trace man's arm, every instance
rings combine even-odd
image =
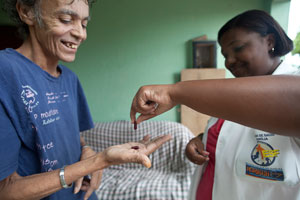
[[[82,177],[93,172],[100,170],[109,166],[127,163],[139,163],[149,168],[152,165],[148,155],[152,153],[162,145],[171,139],[171,135],[163,135],[150,140],[149,136],[138,142],[132,142],[109,147],[102,152],[100,152],[92,156],[71,165],[66,166],[65,171],[65,183],[68,185]],[[19,200],[22,199],[26,199],[30,200],[39,199],[48,196],[62,188],[59,177],[59,170],[54,170],[56,171],[47,172],[24,177],[19,176],[16,172],[0,182],[0,200],[15,199]]]
[[[11,199],[27,199],[29,200],[40,199],[49,195],[61,189],[62,188],[59,177],[59,170],[54,170],[54,171],[42,173],[34,175],[23,177],[19,176],[16,172],[0,182],[0,200]],[[103,153],[98,153],[98,154],[85,160],[76,163],[65,167],[65,180],[68,185],[80,178],[97,170],[103,169],[109,165],[104,158]]]

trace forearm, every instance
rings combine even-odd
[[[251,127],[284,135],[295,136],[300,137],[300,106],[299,102],[300,98],[300,77],[292,76],[270,76],[266,77],[257,77],[234,79],[211,80],[191,81],[177,83],[171,93],[171,98],[176,99],[176,103],[188,106],[202,113],[232,121]]]
[[[17,200],[26,199],[31,200],[36,199],[40,199],[60,190],[62,188],[59,177],[59,170],[55,170],[50,172],[42,173],[24,177],[17,177],[18,175],[16,174],[11,177],[1,181],[0,186],[0,200],[13,199],[19,199]],[[99,153],[87,159],[65,167],[65,180],[68,185],[80,178],[93,172],[104,168],[108,166],[108,164],[104,158],[103,153]]]

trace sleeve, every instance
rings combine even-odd
[[[18,164],[19,151],[21,146],[21,143],[18,136],[16,131],[6,111],[5,110],[4,106],[0,100],[0,180],[4,179],[17,170]]]
[[[77,78],[78,82],[77,86],[78,102],[77,107],[79,123],[79,128],[81,132],[92,128],[94,127],[94,125],[90,112],[85,95],[84,94],[82,87],[78,79]]]
[[[300,138],[296,137],[293,138],[293,139],[299,148],[300,148]]]

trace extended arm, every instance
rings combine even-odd
[[[202,113],[232,121],[251,127],[283,135],[300,137],[300,76],[262,76],[260,77],[239,78],[231,79],[208,80],[179,82],[172,85],[161,85],[145,86],[140,89],[133,100],[131,112],[131,118],[134,122],[136,112],[142,113],[137,120],[138,123],[145,120],[160,114],[168,110],[177,104],[183,104],[192,108]]]
[[[133,142],[110,147],[86,159],[66,167],[65,170],[65,178],[66,184],[70,184],[78,179],[95,171],[97,171],[109,166],[131,162],[136,163],[140,163],[147,167],[151,167],[151,162],[147,156],[156,150],[163,144],[171,139],[170,135],[163,136],[150,140],[149,136],[138,142]],[[0,182],[0,200],[13,199],[28,199],[32,200],[36,199],[40,199],[49,195],[61,189],[62,188],[59,177],[59,170],[23,177],[19,176],[16,172]],[[131,147],[138,147],[138,149],[134,149]]]
[[[42,173],[24,177],[19,176],[16,172],[0,182],[0,199],[33,199],[40,199],[49,195],[63,188],[60,183],[59,174],[59,170],[55,170],[50,172]],[[65,179],[67,184],[70,184],[80,178],[94,171],[107,167],[109,164],[105,159],[104,153],[98,153],[98,154],[90,158],[76,163],[65,168]]]

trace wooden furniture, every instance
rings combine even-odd
[[[203,133],[207,124],[207,122],[210,117],[210,116],[203,114],[200,113],[184,105],[181,105],[181,123],[190,129],[191,131],[194,135],[198,135],[199,133]],[[225,69],[202,68],[197,69],[193,68],[194,69],[185,69],[181,71],[181,81],[194,80],[215,79],[221,78],[225,78]]]

